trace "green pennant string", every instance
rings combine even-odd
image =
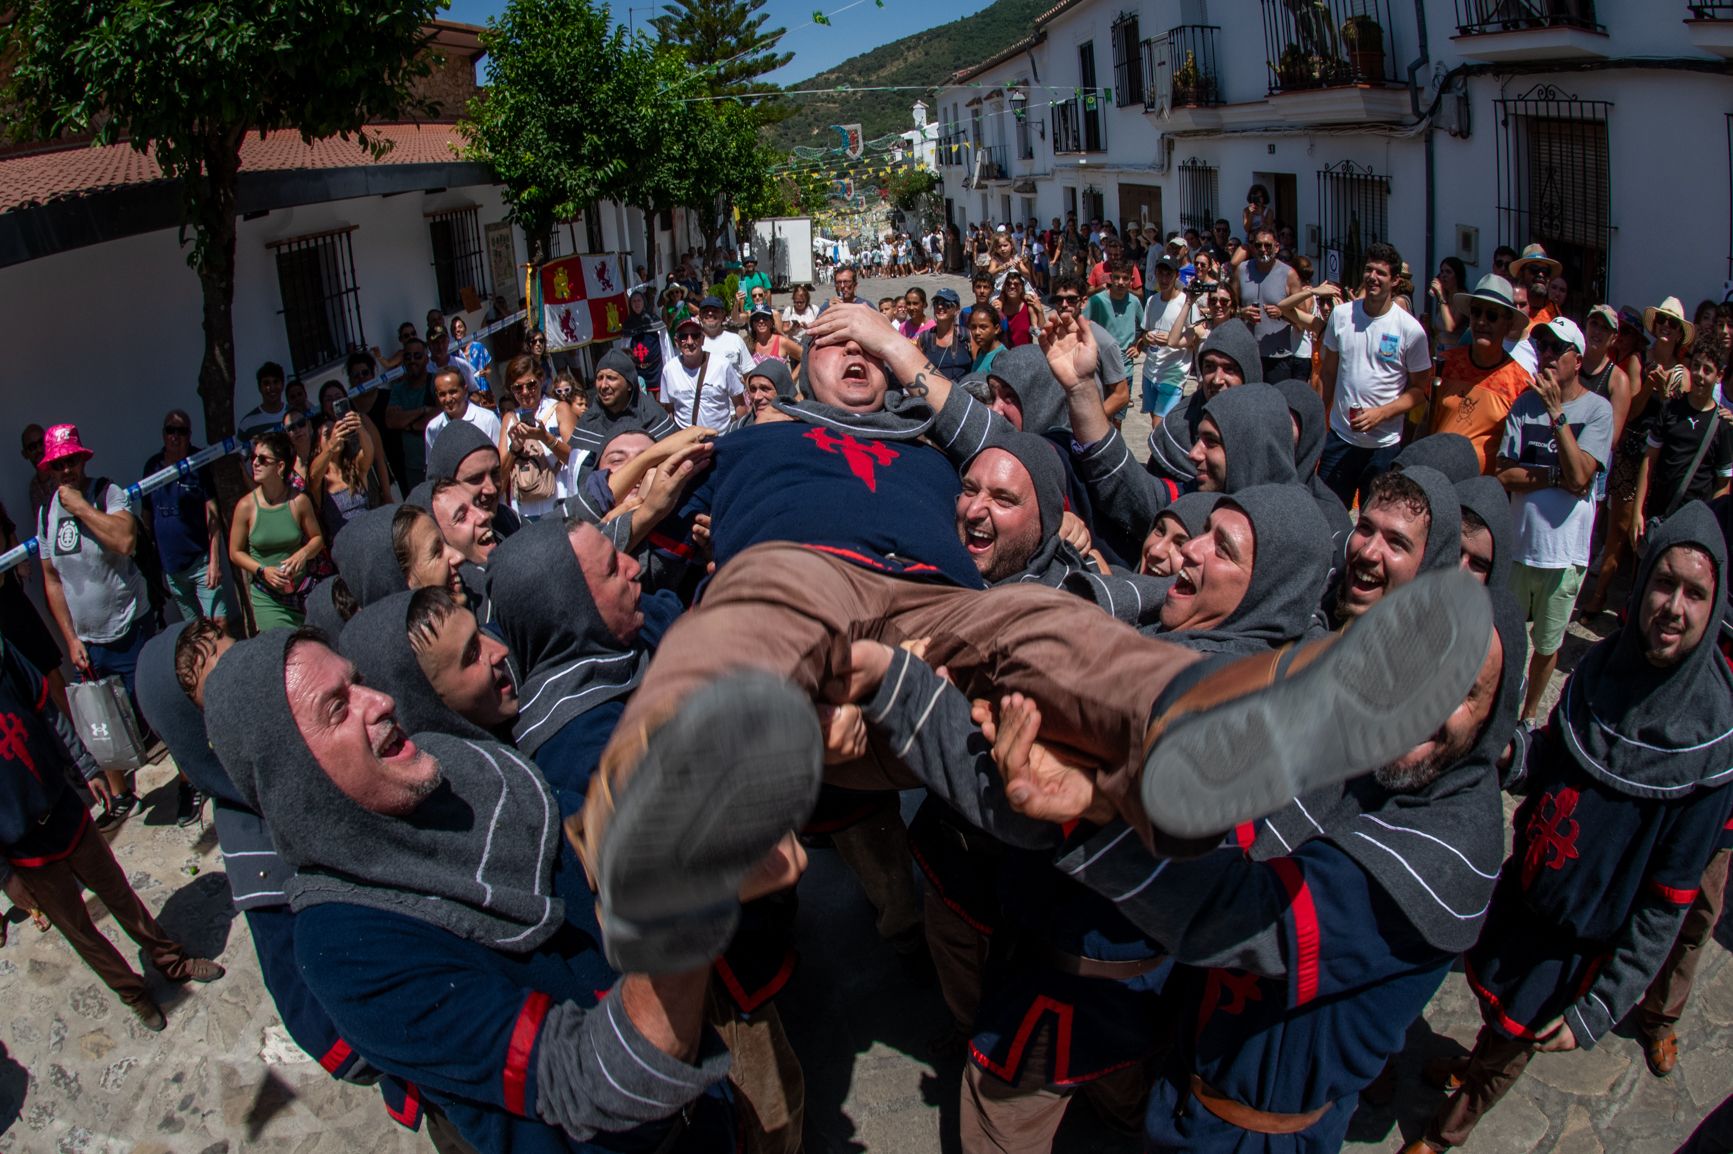
[[[818,25],[829,26],[831,22],[828,16],[820,10],[814,10],[812,14],[812,23]]]

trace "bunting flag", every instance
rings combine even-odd
[[[570,349],[618,337],[622,331],[626,308],[626,287],[620,271],[622,264],[619,253],[577,255],[560,258],[543,265],[539,274],[544,320],[543,327],[550,351]]]

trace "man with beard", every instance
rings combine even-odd
[[[1733,679],[1713,640],[1726,603],[1726,549],[1720,529],[1708,507],[1692,501],[1661,526],[1636,578],[1623,627],[1585,654],[1526,756],[1526,772],[1509,787],[1528,796],[1514,816],[1515,845],[1500,874],[1484,931],[1465,959],[1467,979],[1480,1001],[1485,1022],[1471,1054],[1454,1078],[1458,1086],[1405,1154],[1441,1151],[1465,1142],[1478,1121],[1515,1083],[1534,1053],[1592,1048],[1641,999],[1670,950],[1733,806]]]
[[[1429,423],[1431,433],[1450,432],[1465,436],[1474,448],[1480,471],[1489,474],[1496,470],[1498,450],[1512,406],[1531,384],[1531,373],[1507,354],[1505,344],[1513,332],[1521,332],[1528,322],[1516,307],[1510,284],[1494,273],[1482,278],[1472,292],[1456,292],[1450,305],[1458,317],[1468,318],[1471,341],[1445,351],[1440,368],[1438,389]]]
[[[606,903],[637,910],[654,895],[661,919],[654,936],[633,938],[612,924],[599,950],[592,923],[567,919],[566,904],[588,905],[586,881],[560,843],[559,811],[535,767],[506,745],[454,735],[461,722],[405,736],[392,697],[361,683],[352,665],[307,632],[274,631],[237,646],[216,666],[206,687],[212,746],[245,798],[271,820],[278,850],[297,871],[288,894],[297,916],[296,951],[304,976],[356,1052],[381,1069],[414,1082],[429,1104],[429,1125],[442,1148],[553,1149],[600,1134],[634,1132],[643,1148],[709,1150],[725,1146],[730,1119],[710,1091],[727,1067],[721,1045],[702,1025],[708,962],[732,934],[739,910],[733,899],[781,887],[798,876],[798,858],[785,853],[786,811],[816,790],[821,738],[803,703],[784,687],[753,677],[706,696],[703,721],[748,726],[751,749],[729,780],[749,785],[747,796],[697,787],[688,774],[699,747],[689,736],[672,758],[648,767],[613,812],[618,842],[593,875]]]
[[[1142,890],[1170,864],[1151,857],[1117,822],[1096,834],[1088,817],[1075,831],[1076,844],[1089,840],[1093,856],[1113,857],[1117,839],[1132,847],[1145,868],[1126,884],[1099,885],[1084,871],[1067,878],[1052,869],[1053,847],[1063,840],[1058,827],[1028,820],[1008,808],[993,765],[969,720],[970,703],[919,660],[872,642],[856,642],[850,655],[851,697],[878,691],[862,708],[886,741],[906,749],[909,764],[938,797],[956,805],[963,829],[988,831],[1014,845],[1001,869],[1004,915],[1021,948],[1012,948],[989,968],[962,1099],[964,1150],[1045,1150],[1069,1097],[1080,1085],[1098,1106],[1126,1122],[1149,1077],[1141,1068],[1163,1024],[1148,994],[1172,980],[1165,965],[1213,927],[1188,928],[1177,945],[1149,927],[1168,925],[1142,910]],[[1329,568],[1329,534],[1309,495],[1293,485],[1259,486],[1219,501],[1204,533],[1186,546],[1188,581],[1196,592],[1163,635],[1205,653],[1264,653],[1302,638],[1310,630],[1313,605]],[[1247,906],[1204,913],[1184,899],[1191,916],[1234,927],[1234,913],[1277,954],[1283,902],[1254,893],[1270,880],[1254,876],[1239,894],[1225,887],[1218,892]],[[1214,856],[1219,866],[1252,869],[1239,852],[1252,838],[1245,836]],[[1311,1054],[1292,1059],[1289,1090],[1298,1088]],[[1176,863],[1206,889],[1214,880],[1198,863]],[[1486,792],[1488,826],[1496,842],[1496,784]],[[1269,985],[1285,992],[1288,984],[1277,960]],[[1351,971],[1361,951],[1343,949],[1342,970]],[[1448,956],[1440,953],[1432,986],[1448,967]],[[1096,820],[1110,821],[1111,806],[1102,805]],[[1174,898],[1150,898],[1157,909]],[[1388,1031],[1392,1048],[1403,1032]]]
[[[814,695],[826,677],[836,639],[869,632],[883,638],[932,637],[933,655],[970,688],[1033,692],[1054,708],[1059,737],[1114,768],[1108,778],[1126,819],[1153,840],[1152,815],[1169,834],[1193,837],[1257,815],[1249,806],[1280,804],[1293,794],[1386,760],[1412,744],[1453,708],[1480,665],[1488,623],[1478,589],[1435,581],[1438,602],[1421,612],[1411,600],[1391,605],[1380,626],[1351,633],[1277,687],[1229,667],[1211,676],[1225,703],[1147,747],[1142,738],[1154,697],[1197,656],[1182,647],[1143,637],[1072,597],[1026,584],[979,594],[980,576],[955,534],[956,473],[940,452],[920,444],[938,406],[950,399],[950,383],[876,311],[840,308],[818,318],[803,370],[816,401],[781,406],[800,420],[744,429],[718,441],[713,472],[695,496],[712,514],[711,536],[718,570],[700,608],[673,625],[604,754],[591,797],[620,789],[694,691],[743,667],[770,670]],[[1050,363],[1062,386],[1093,390],[1097,354],[1073,317],[1045,335]],[[1337,709],[1356,715],[1369,706],[1356,679],[1367,660],[1378,662],[1381,689],[1401,694],[1407,704],[1346,746]],[[836,784],[896,785],[881,767],[834,766],[827,776]],[[585,852],[606,844],[606,809],[586,806]],[[1196,776],[1207,761],[1211,781],[1238,776],[1231,798]],[[890,378],[908,381],[915,392],[886,397]],[[1228,731],[1266,736],[1219,744]],[[1107,651],[1117,656],[1110,670],[1092,664]]]
[[[1333,598],[1329,596],[1326,611],[1336,627],[1360,616],[1395,589],[1434,569],[1459,568],[1461,551],[1460,507],[1453,484],[1441,473],[1424,465],[1379,473],[1368,485],[1368,494],[1353,532],[1349,535],[1343,565]]]

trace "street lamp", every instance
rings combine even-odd
[[[1009,97],[1015,119],[1020,122],[1024,120],[1027,101],[1027,94],[1021,89],[1014,88],[1011,92]]]

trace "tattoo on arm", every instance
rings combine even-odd
[[[926,398],[929,391],[926,381],[927,377],[926,371],[917,372],[914,380],[904,391],[906,395],[915,398]]]

